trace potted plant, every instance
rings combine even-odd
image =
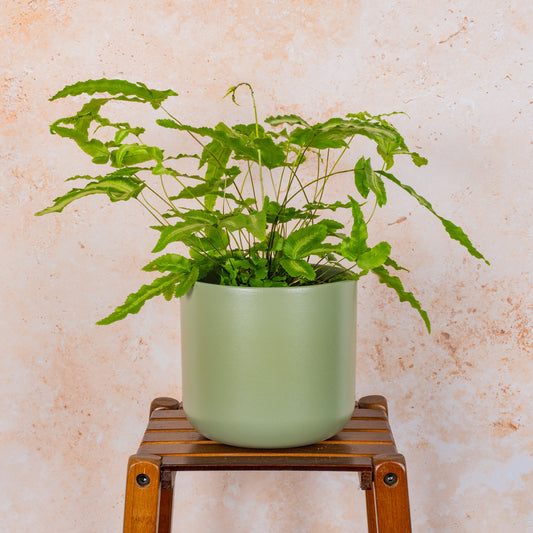
[[[167,300],[182,298],[182,351],[184,408],[193,425],[206,436],[232,445],[270,447],[299,446],[328,438],[342,428],[353,410],[355,357],[354,344],[356,281],[370,272],[418,312],[430,332],[430,320],[414,294],[405,290],[397,273],[404,269],[392,258],[390,243],[369,238],[367,223],[376,209],[387,203],[386,183],[400,187],[440,220],[449,236],[464,246],[472,256],[484,259],[461,228],[436,213],[431,204],[390,172],[397,156],[407,156],[417,167],[427,164],[426,159],[411,151],[387,115],[372,116],[365,111],[312,124],[294,114],[269,117],[260,123],[252,87],[245,82],[230,88],[227,94],[235,101],[238,89],[249,89],[255,117],[251,124],[203,126],[185,125],[161,104],[176,93],[171,90],[153,90],[141,83],[103,79],[75,83],[58,92],[51,101],[68,96],[93,95],[75,115],[59,119],[51,125],[51,133],[73,140],[96,164],[107,167],[104,173],[69,177],[84,184],[66,193],[36,215],[60,212],[73,201],[92,194],[104,194],[113,202],[135,200],[154,216],[157,239],[153,252],[165,252],[143,268],[161,275],[135,292],[98,324],[109,324],[139,311],[146,300],[162,294]],[[155,122],[172,134],[189,136],[199,148],[193,153],[171,153],[143,141],[144,128],[125,122],[113,122],[101,114],[103,109],[118,102],[146,103],[165,114]],[[383,166],[376,168],[369,157],[351,157],[351,143],[362,136],[374,143]],[[328,186],[345,173],[353,176],[353,187],[342,199],[328,197]]]

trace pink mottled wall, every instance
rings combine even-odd
[[[142,313],[109,328],[92,325],[146,279],[139,268],[147,262],[154,239],[146,216],[127,205],[111,206],[93,197],[59,215],[36,219],[32,214],[66,189],[62,178],[91,168],[68,143],[48,134],[48,124],[75,106],[68,102],[49,103],[46,99],[65,84],[93,77],[124,77],[182,93],[171,105],[187,120],[215,122],[243,112],[220,100],[227,87],[245,79],[254,85],[263,113],[296,112],[312,119],[364,109],[377,113],[401,109],[410,115],[395,121],[414,147],[429,158],[430,165],[419,170],[400,168],[401,176],[433,201],[442,214],[462,225],[492,262],[491,268],[466,256],[421,209],[399,192],[376,220],[411,273],[405,282],[414,287],[433,318],[433,333],[428,337],[415,313],[370,278],[360,284],[357,393],[385,393],[389,398],[398,444],[408,460],[414,532],[533,532],[533,427],[532,423],[533,319],[532,51],[533,11],[529,0],[371,1],[245,1],[7,0],[0,5],[0,333],[1,340],[0,530],[20,533],[117,532],[121,527],[126,460],[136,448],[152,396],[180,394],[178,303],[152,302]],[[354,478],[347,474],[261,473],[204,473],[183,475],[177,479],[176,504],[181,512],[179,532],[330,532],[365,531],[363,500]]]

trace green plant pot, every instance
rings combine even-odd
[[[181,301],[183,404],[188,418],[197,431],[211,439],[234,446],[274,448],[303,446],[323,440],[336,434],[351,417],[355,400],[355,338],[356,282],[348,280],[303,287],[256,288],[224,286],[198,282]]]

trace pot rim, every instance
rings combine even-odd
[[[307,285],[287,286],[283,286],[257,287],[241,285],[228,285],[222,284],[216,281],[210,281],[207,279],[195,281],[195,285],[199,284],[207,286],[215,286],[219,287],[223,290],[241,291],[245,292],[255,290],[270,290],[275,289],[279,290],[296,292],[301,291],[309,291],[316,290],[320,287],[325,287],[342,283],[350,282],[357,283],[357,281],[352,279],[342,279],[331,281],[327,281],[328,278],[332,278],[345,272],[346,271],[336,266],[326,265],[313,265],[317,273],[316,282],[311,282]],[[327,275],[326,280],[322,279]]]
[[[315,290],[323,290],[329,286],[337,285],[343,283],[357,283],[356,280],[346,279],[348,280],[339,280],[335,281],[295,286],[282,286],[262,287],[242,286],[226,285],[205,281],[196,281],[195,285],[216,287],[220,288],[212,290],[218,290],[250,292],[254,291],[261,292],[266,290],[271,291],[275,290],[279,291],[296,292],[309,292]]]

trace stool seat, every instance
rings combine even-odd
[[[397,451],[388,419],[387,402],[383,396],[367,396],[357,402],[351,419],[339,433],[331,438],[313,445],[283,449],[254,449],[229,446],[207,439],[191,426],[179,402],[171,398],[156,398],[151,404],[149,422],[137,453],[129,458],[123,533],[170,533],[174,477],[177,471],[212,470],[299,470],[322,471],[350,471],[359,473],[361,489],[366,491],[368,529],[370,533],[407,533],[411,530],[405,460]]]

